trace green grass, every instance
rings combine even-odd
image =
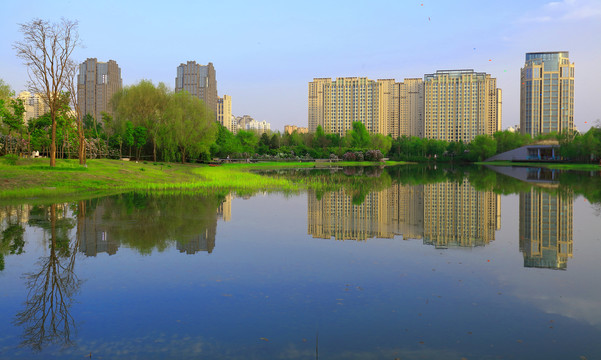
[[[566,163],[534,163],[503,161],[492,161],[488,162],[480,162],[474,163],[480,165],[503,166],[537,167],[541,167],[553,169],[578,170],[590,171],[591,170],[595,171],[597,170],[601,170],[601,166],[594,164],[588,164]]]

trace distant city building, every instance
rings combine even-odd
[[[333,81],[329,78],[316,78],[309,83],[308,102],[308,124],[309,132],[315,132],[319,124],[326,133],[337,133],[343,136],[352,128],[352,123],[357,121],[362,122],[370,133],[385,133],[379,121],[379,85],[376,81],[363,77],[343,77]]]
[[[520,129],[522,133],[534,136],[548,133],[574,130],[574,63],[570,63],[569,52],[564,51],[558,52],[548,52],[526,53],[525,67],[521,69],[520,116]]]
[[[434,139],[449,141],[461,141],[468,142],[478,135],[491,135],[501,129],[501,90],[496,87],[496,79],[487,74],[470,70],[442,70],[432,74],[425,74],[424,79],[424,137]]]
[[[96,58],[89,58],[79,66],[79,70],[77,88],[78,103],[80,108],[81,116],[88,114],[92,116],[99,122],[102,118],[101,113],[105,112],[109,114],[113,114],[113,110],[110,102],[113,95],[122,89],[121,69],[113,59],[106,62],[98,62]]]
[[[177,76],[175,80],[175,92],[186,91],[192,95],[201,99],[213,112],[217,119],[218,109],[218,95],[217,88],[216,73],[212,63],[210,62],[206,65],[202,65],[198,64],[194,61],[189,61],[185,64],[180,64],[177,68]]]
[[[19,93],[18,98],[22,100],[25,110],[24,119],[27,124],[31,119],[35,119],[43,115],[50,110],[40,94],[33,94],[27,91],[23,91]]]
[[[253,121],[247,123],[246,126],[246,130],[255,130],[260,133],[270,133],[271,131],[271,124],[265,121],[261,121],[251,120]]]
[[[391,135],[395,138],[402,136],[412,136],[423,137],[424,88],[424,83],[423,79],[417,78],[409,78],[400,83],[392,79],[380,79],[377,81],[379,85],[379,120],[380,124],[378,133],[386,135]]]
[[[299,127],[295,125],[285,125],[284,129],[285,133],[290,134],[291,134],[295,131],[299,134],[304,134],[308,133],[308,128],[306,127]]]
[[[218,106],[217,117],[217,121],[227,129],[231,132],[235,133],[236,132],[232,125],[232,103],[231,96],[227,95],[222,96],[224,97],[219,97],[217,101]]]

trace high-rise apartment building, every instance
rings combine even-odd
[[[175,92],[186,91],[192,95],[201,99],[213,112],[217,119],[218,109],[218,95],[217,88],[216,73],[212,63],[210,62],[206,65],[202,65],[198,64],[194,61],[189,61],[185,64],[180,64],[177,69],[177,76],[175,80]]]
[[[391,132],[394,138],[405,135],[407,136],[424,137],[424,81],[420,78],[408,78],[399,84],[399,101],[398,136],[396,132]]]
[[[217,108],[218,106],[217,115],[217,121],[231,132],[235,132],[232,126],[232,109],[231,111],[232,103],[231,96],[227,95],[222,96],[224,97],[219,97],[217,101]]]
[[[448,141],[461,141],[468,142],[478,135],[485,134],[492,135],[501,128],[501,91],[496,86],[496,80],[488,74],[469,70],[442,70],[432,74],[425,74],[424,79],[424,137]]]
[[[526,53],[525,67],[521,69],[520,116],[520,131],[531,136],[553,132],[570,131],[574,129],[574,63],[570,63],[568,51],[560,51],[558,52],[548,52]]]
[[[33,119],[37,118],[43,115],[50,110],[43,98],[40,94],[33,94],[27,91],[23,91],[18,94],[18,98],[22,100],[24,107],[25,111],[24,115],[24,119],[26,123]]]
[[[77,90],[78,102],[80,108],[81,116],[88,114],[94,117],[97,121],[102,121],[101,113],[106,111],[109,115],[113,113],[110,101],[113,95],[122,89],[122,85],[121,70],[114,60],[110,60],[107,62],[98,62],[96,58],[89,58],[79,66]]]
[[[310,132],[314,132],[319,124],[326,133],[337,133],[343,136],[352,127],[352,123],[357,121],[362,122],[370,133],[385,133],[379,119],[379,82],[362,77],[344,77],[333,81],[329,78],[316,78],[309,83],[308,102],[308,125]]]

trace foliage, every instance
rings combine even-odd
[[[2,159],[6,164],[11,165],[16,165],[19,157],[17,155],[13,154],[7,154],[2,157]]]
[[[485,135],[478,135],[469,143],[470,158],[474,161],[483,161],[492,156],[496,153],[497,143],[495,139]]]
[[[166,148],[172,146],[178,149],[181,156],[182,163],[184,163],[187,156],[191,158],[196,158],[202,153],[209,151],[210,144],[214,142],[217,129],[216,123],[213,121],[214,115],[204,104],[201,100],[191,95],[187,92],[183,91],[169,96],[169,100],[165,112],[166,125],[168,124],[167,131],[164,137],[164,143]],[[173,152],[174,148],[170,148]]]
[[[513,132],[506,130],[504,131],[499,131],[495,132],[493,136],[497,143],[496,155],[498,154],[518,148],[526,145],[530,143],[531,139],[530,135],[522,133],[518,131]]]

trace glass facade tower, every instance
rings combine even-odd
[[[570,63],[568,51],[561,51],[557,52],[526,53],[525,66],[521,70],[520,124],[521,132],[533,136],[554,132],[570,131],[574,129],[574,63]]]

